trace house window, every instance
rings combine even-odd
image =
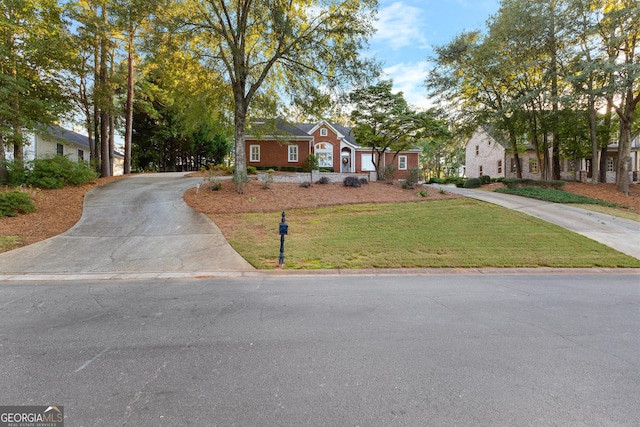
[[[63,144],[58,144],[60,143],[56,144],[56,154],[60,156],[63,156],[64,154],[64,148]]]
[[[407,156],[399,156],[398,159],[398,170],[407,170]]]
[[[576,170],[575,167],[575,161],[573,160],[569,160],[568,163],[568,171],[572,172]]]
[[[503,164],[502,160],[498,160],[497,163],[497,172],[500,176],[503,172]]]
[[[333,145],[328,143],[319,143],[315,145],[315,154],[318,160],[318,165],[321,169],[322,167],[328,168],[333,167]]]
[[[289,145],[288,148],[288,161],[291,162],[298,162],[298,146],[296,145]]]
[[[475,155],[478,156],[479,154],[479,145],[476,145],[475,148]]]
[[[538,163],[537,159],[529,159],[529,173],[538,173]]]
[[[320,136],[328,136],[328,130],[325,128],[321,128],[320,131]]]
[[[361,170],[364,171],[375,171],[375,166],[372,158],[372,154],[370,153],[363,153],[361,156]]]
[[[479,176],[483,176],[483,167],[481,164],[479,167]]]
[[[259,162],[260,160],[260,146],[258,145],[251,145],[250,148],[250,162]]]
[[[516,160],[515,158],[511,158],[511,168],[510,166],[511,173],[516,173],[517,171],[517,167]]]
[[[609,172],[613,172],[615,171],[614,166],[614,158],[610,157],[607,158],[607,162],[606,171]]]
[[[84,161],[84,151],[80,149],[79,148],[77,153],[78,161],[80,162]]]

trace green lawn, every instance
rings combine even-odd
[[[285,249],[285,269],[361,268],[490,267],[640,267],[640,260],[620,253],[601,244],[538,219],[493,205],[470,199],[448,200],[412,203],[351,205],[308,210],[293,210],[286,212],[289,229]],[[278,225],[281,213],[275,212],[270,214],[248,214],[234,215],[240,223],[225,235],[233,247],[255,267],[261,269],[273,268],[277,264],[279,249]]]

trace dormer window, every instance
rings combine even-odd
[[[325,128],[321,128],[320,131],[320,136],[326,137],[327,135],[328,137],[328,130]]]

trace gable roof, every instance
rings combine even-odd
[[[354,148],[359,149],[368,148],[357,144],[352,127],[344,126],[336,123],[332,123],[322,120],[317,123],[302,123],[292,124],[280,119],[270,120],[260,119],[256,119],[252,124],[254,128],[259,129],[262,125],[266,131],[264,136],[273,137],[290,137],[299,138],[304,137],[310,139],[315,131],[320,127],[325,126],[331,129],[340,139]],[[418,146],[405,151],[422,151]],[[246,137],[253,139],[258,138],[258,136],[251,134]]]
[[[79,133],[69,130],[68,130],[56,125],[50,125],[40,134],[46,137],[46,136],[51,137],[55,140],[60,140],[77,145],[89,151],[90,151],[89,141],[88,137]],[[114,156],[120,158],[124,158],[124,154],[114,150]]]

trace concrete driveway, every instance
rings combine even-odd
[[[204,215],[195,212],[187,206],[181,196],[187,189],[195,186],[201,179],[184,177],[185,173],[165,173],[136,175],[94,189],[85,196],[83,215],[80,221],[69,231],[53,238],[0,255],[0,274],[6,275],[78,274],[115,273],[122,274],[131,273],[140,278],[140,273],[158,274],[167,272],[176,273],[249,271],[253,269],[226,241],[217,226]]]
[[[458,188],[454,186],[433,184],[443,190],[491,203],[527,214],[547,221],[604,244],[628,255],[640,259],[640,223],[567,205],[547,202],[529,198],[480,190]]]

